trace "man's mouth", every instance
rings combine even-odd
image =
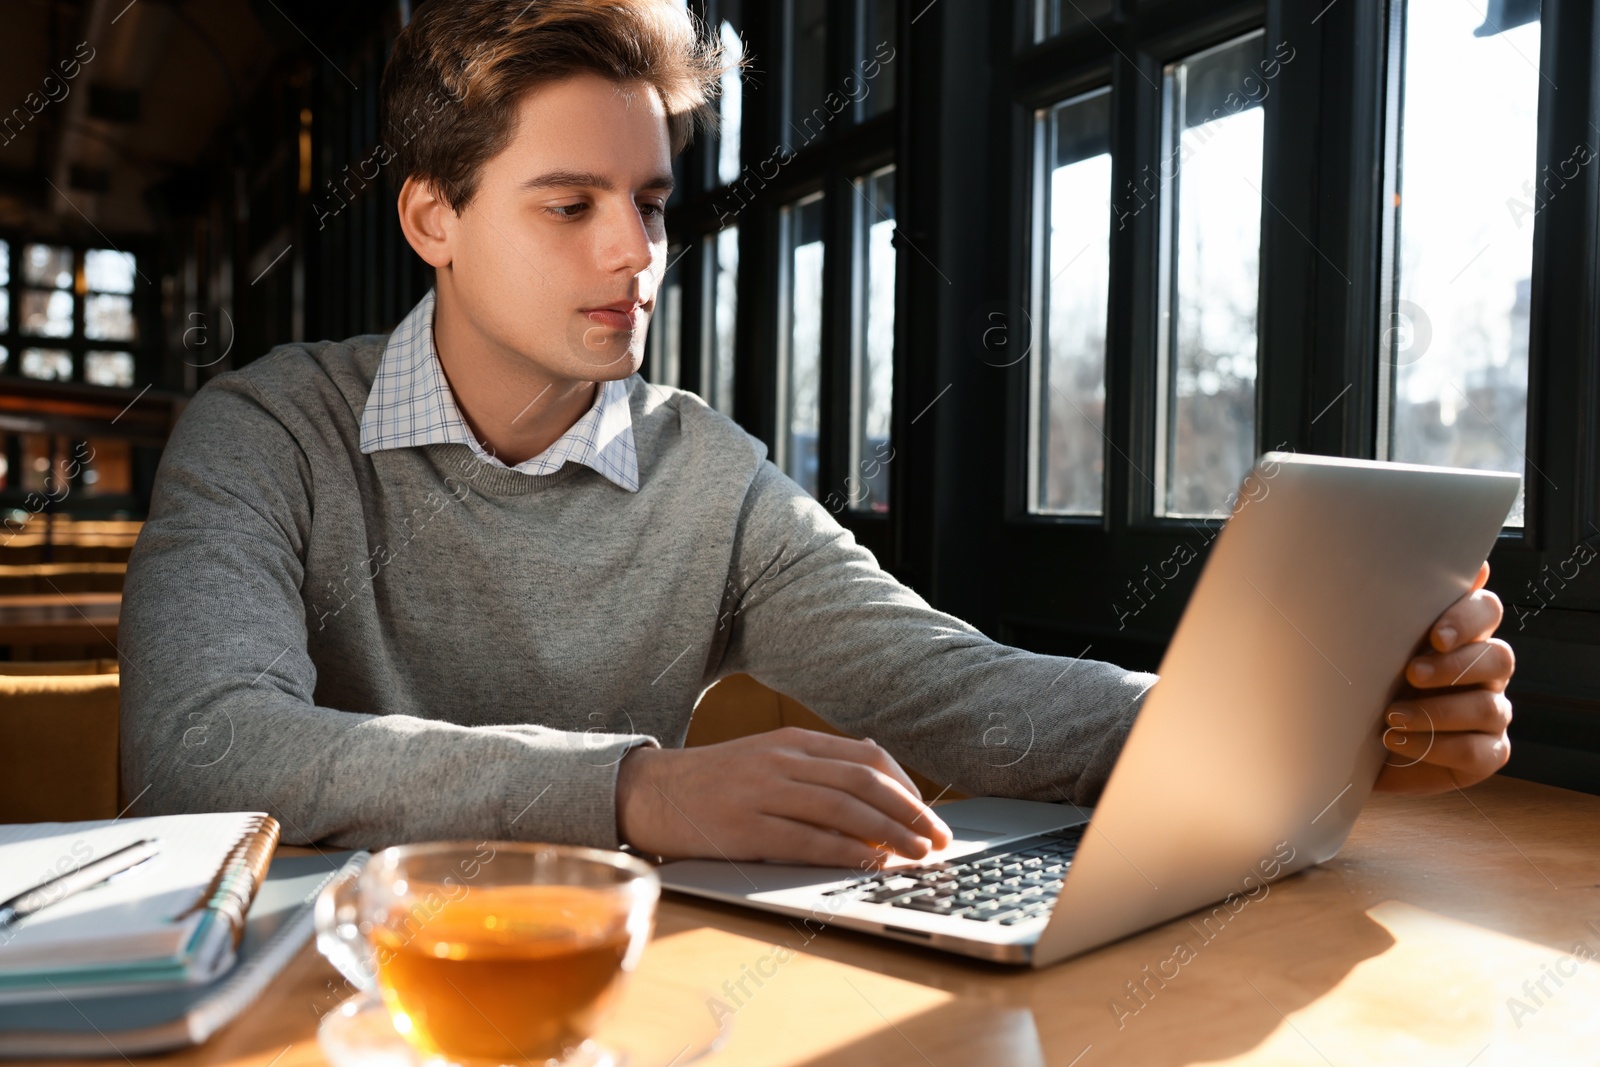
[[[642,305],[617,305],[588,309],[583,312],[591,321],[600,326],[619,331],[635,331],[643,324],[645,313]]]
[[[625,298],[599,307],[587,307],[581,312],[589,318],[589,322],[615,330],[637,330],[645,318],[645,307],[639,298],[629,299]]]

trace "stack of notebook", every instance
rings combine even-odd
[[[65,897],[0,930],[0,1056],[103,1055],[153,1051],[201,1042],[251,1002],[312,935],[312,905],[318,892],[344,865],[361,863],[367,854],[346,852],[272,860],[279,824],[263,812],[193,814],[91,822],[0,825],[0,901],[142,839],[157,839],[158,854],[94,887]]]

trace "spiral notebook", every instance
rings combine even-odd
[[[367,851],[343,851],[275,858],[250,910],[236,965],[224,975],[203,986],[105,996],[59,997],[52,1002],[0,1006],[0,1061],[20,1059],[35,1061],[48,1057],[102,1057],[121,1064],[127,1056],[169,1050],[205,1042],[263,996],[269,985],[302,951],[313,934],[315,900],[323,887],[344,871],[359,871],[370,855]],[[322,1011],[333,1009],[339,997],[333,995],[311,1006]]]
[[[101,884],[48,906],[0,934],[0,1004],[53,1000],[69,996],[166,989],[207,983],[231,968],[245,930],[245,916],[265,874],[280,832],[277,821],[263,812],[221,812],[84,822],[0,825],[0,900],[148,836],[160,839],[159,854]]]

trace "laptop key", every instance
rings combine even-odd
[[[912,886],[908,887],[886,888],[867,894],[862,898],[864,902],[880,903],[887,903],[911,895],[926,895],[932,891],[925,887]]]
[[[924,896],[916,896],[895,901],[892,906],[936,914],[947,914],[955,910],[964,909],[965,905],[959,904],[952,898],[935,898]]]

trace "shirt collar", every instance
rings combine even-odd
[[[431,288],[391,334],[379,364],[361,421],[360,450],[364,453],[436,443],[466,444],[482,461],[532,475],[552,474],[569,460],[588,466],[630,493],[638,490],[638,465],[626,381],[601,381],[593,405],[570,429],[542,453],[512,467],[487,453],[465,422],[439,362],[433,331],[435,290]]]

